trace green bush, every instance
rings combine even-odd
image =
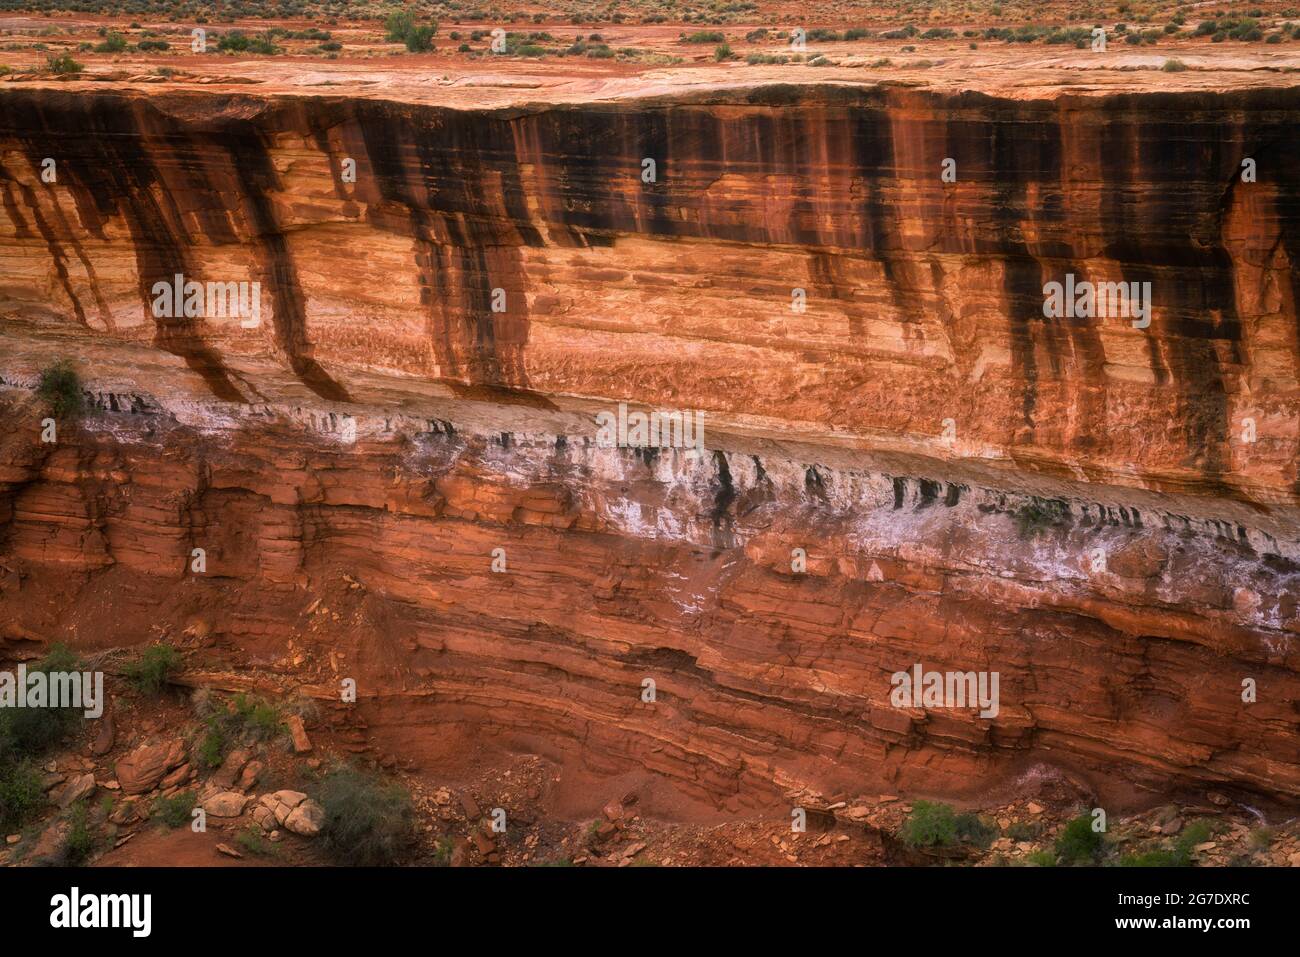
[[[733,55],[732,49],[729,45],[724,43],[716,47],[714,53],[714,59],[720,62],[730,59]]]
[[[427,52],[433,49],[433,38],[435,30],[432,26],[414,26],[405,36],[404,41],[406,48],[409,52]]]
[[[53,56],[45,58],[45,68],[50,73],[81,73],[86,67],[74,60],[70,53],[63,53],[59,56]]]
[[[1167,59],[1161,69],[1166,72],[1179,72],[1188,70],[1187,65],[1181,61],[1176,59]]]
[[[1095,862],[1101,854],[1103,843],[1102,835],[1093,829],[1093,816],[1085,813],[1071,820],[1055,840],[1055,850],[1062,863]]]
[[[222,52],[244,52],[258,54],[275,54],[281,52],[281,48],[273,43],[269,36],[248,36],[239,31],[231,31],[220,36],[218,40],[217,49]]]
[[[1068,524],[1070,515],[1068,504],[1059,500],[1047,500],[1034,498],[1029,503],[1018,508],[1013,516],[1019,535],[1023,539],[1029,539],[1048,529]]]
[[[1192,864],[1191,856],[1196,845],[1206,842],[1212,835],[1212,829],[1207,821],[1198,821],[1187,825],[1170,848],[1157,848],[1142,853],[1127,855],[1118,862],[1121,867],[1186,867]]]
[[[413,836],[414,817],[409,794],[397,784],[389,783],[350,767],[341,767],[328,774],[320,784],[317,799],[324,809],[326,818],[321,834],[327,851],[339,863],[366,866],[382,865],[396,863],[407,851]]]
[[[947,804],[918,800],[899,832],[899,839],[905,844],[912,847],[948,846],[956,842],[958,836],[955,815],[952,807]]]
[[[64,847],[65,860],[67,864],[78,864],[84,862],[94,851],[98,845],[99,840],[90,823],[86,803],[82,801],[75,804],[70,810],[67,817],[70,827]]]
[[[199,758],[203,765],[209,768],[218,768],[224,759],[228,741],[217,716],[212,716],[208,720],[204,735],[198,746]]]
[[[220,765],[230,747],[239,744],[245,744],[272,739],[285,731],[280,709],[261,698],[241,693],[226,701],[213,701],[206,707],[210,708],[203,716],[204,730],[198,744],[199,760],[211,769]]]
[[[154,695],[161,691],[167,684],[171,676],[181,667],[181,656],[175,648],[165,643],[158,643],[146,649],[139,660],[125,667],[125,675],[129,683],[143,693]]]
[[[260,830],[255,825],[250,825],[236,835],[235,841],[239,848],[249,855],[260,857],[271,857],[276,855],[276,847],[264,837]]]
[[[385,21],[386,39],[390,42],[404,42],[407,36],[415,25],[414,15],[406,11],[394,11],[388,15]]]
[[[701,31],[682,37],[682,42],[689,43],[703,44],[708,43],[717,44],[725,42],[725,35],[720,31]]]
[[[112,32],[107,35],[106,39],[95,47],[95,52],[106,53],[119,53],[127,50],[127,42],[125,38],[122,34],[116,32]]]
[[[153,802],[150,811],[150,816],[159,820],[170,828],[175,829],[183,826],[192,820],[192,811],[195,805],[195,795],[191,792],[182,792],[169,797],[160,797]]]
[[[237,728],[237,733],[245,740],[259,741],[274,738],[284,730],[284,725],[279,709],[263,699],[240,693],[233,698],[233,718]]]
[[[0,709],[0,768],[28,758],[37,756],[64,738],[83,718],[83,708],[72,707],[33,707]],[[55,644],[45,658],[28,668],[29,675],[38,672],[69,672],[79,670],[79,661],[65,646]]]
[[[62,418],[79,414],[84,409],[84,398],[79,377],[71,361],[67,359],[62,359],[41,371],[36,391],[37,396],[43,400],[55,418]]]
[[[46,803],[42,776],[30,762],[22,761],[15,763],[0,763],[0,830],[7,834],[27,823]]]

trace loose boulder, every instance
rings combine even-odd
[[[146,793],[154,789],[168,772],[184,763],[186,755],[183,741],[177,738],[138,747],[116,763],[115,772],[124,793],[133,795]]]

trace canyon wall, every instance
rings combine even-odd
[[[523,747],[572,747],[595,769],[651,768],[718,806],[746,806],[796,794],[969,793],[1056,766],[1110,797],[1207,785],[1293,802],[1300,791],[1298,290],[1300,159],[1289,145],[1300,116],[1300,90],[1005,99],[980,94],[826,84],[475,111],[362,99],[6,89],[0,96],[0,395],[15,426],[0,441],[0,635],[110,647],[202,624],[211,649],[326,687],[342,673],[356,677],[371,720],[412,741],[450,721],[495,731]],[[704,411],[706,451],[600,448],[593,416],[619,402]],[[1000,713],[892,707],[890,675],[912,667],[1000,672]],[[1076,279],[1151,282],[1152,318],[1044,319],[1043,285]],[[155,283],[185,280],[261,283],[261,319],[154,316]],[[76,358],[95,407],[46,444],[30,391],[41,368],[62,354]],[[328,619],[316,607],[344,573],[352,579]],[[193,547],[209,555],[203,576],[187,571]]]

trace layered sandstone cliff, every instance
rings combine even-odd
[[[787,794],[968,793],[1056,765],[1110,796],[1209,784],[1290,801],[1300,792],[1300,608],[1296,256],[1300,256],[1300,160],[1288,142],[1300,112],[1296,89],[1006,99],[984,94],[825,84],[471,110],[358,98],[7,89],[0,96],[0,376],[13,422],[0,450],[4,633],[106,646],[142,641],[141,619],[177,632],[201,614],[224,652],[278,662],[313,687],[354,675],[373,723],[414,741],[451,721],[494,732],[519,747],[575,750],[596,769],[651,768],[719,805],[756,804]],[[599,448],[593,416],[620,401],[706,413],[706,452]],[[889,676],[918,662],[929,668],[1000,672],[1000,714],[892,708]],[[1043,285],[1066,278],[1152,283],[1152,321],[1044,319]],[[238,318],[155,318],[155,285],[174,278],[262,284],[261,325],[246,329]],[[77,357],[97,410],[46,444],[29,393],[40,369],[62,354]],[[308,634],[312,601],[342,572],[357,580],[339,618]],[[209,555],[205,576],[186,571],[193,547]]]

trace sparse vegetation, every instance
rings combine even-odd
[[[100,53],[119,53],[125,51],[128,45],[126,39],[122,34],[115,32],[109,32],[104,41],[94,47],[94,51]]]
[[[1016,842],[1028,842],[1036,840],[1041,834],[1041,826],[1031,822],[1014,822],[1007,827],[1005,833],[1008,838]]]
[[[65,418],[78,415],[84,409],[84,398],[79,377],[71,361],[67,359],[63,359],[42,370],[35,394],[46,404],[54,418]]]
[[[0,766],[38,756],[65,737],[82,718],[82,709],[75,706],[65,707],[0,708]],[[78,670],[79,661],[64,645],[54,645],[44,659],[28,668],[29,676],[36,672],[69,672]]]
[[[209,695],[196,699],[203,726],[197,747],[199,759],[206,767],[213,768],[219,766],[230,748],[238,745],[273,739],[285,731],[281,710],[270,702],[256,696],[240,693],[225,701],[216,700]]]
[[[252,856],[261,857],[275,857],[278,849],[262,833],[256,826],[250,825],[235,836],[235,842],[239,849]]]
[[[402,43],[409,52],[427,52],[433,49],[433,39],[437,30],[437,24],[418,24],[414,12],[406,10],[397,10],[390,13],[385,21],[385,37],[389,42]],[[327,35],[324,39],[330,39]]]
[[[1082,814],[1068,822],[1056,839],[1054,847],[1057,856],[1062,863],[1095,863],[1102,851],[1103,841],[1101,833],[1093,829],[1093,818],[1091,814]]]
[[[175,648],[165,643],[158,643],[148,648],[138,660],[128,665],[124,670],[125,676],[130,684],[145,694],[156,695],[166,686],[171,676],[181,667],[181,656]]]
[[[986,850],[998,836],[998,830],[996,825],[972,812],[966,812],[956,816],[955,823],[957,842],[969,844]]]
[[[400,786],[345,765],[330,772],[319,785],[317,799],[325,810],[326,820],[321,832],[325,848],[338,862],[366,866],[393,864],[401,859],[411,841],[414,820],[410,796]]]
[[[31,763],[26,761],[0,763],[0,830],[7,833],[29,821],[46,804],[41,775]]]
[[[415,18],[413,13],[403,10],[397,10],[390,13],[385,20],[386,39],[390,42],[404,42],[406,37],[415,25]]]
[[[411,28],[404,38],[406,49],[410,52],[430,52],[433,48],[433,39],[435,32],[435,28],[427,25],[419,25]]]
[[[1249,837],[1249,842],[1251,847],[1256,850],[1263,850],[1268,848],[1272,845],[1275,835],[1273,829],[1266,826],[1262,826],[1251,831]]]
[[[150,811],[150,816],[160,821],[169,828],[176,829],[188,824],[192,818],[192,811],[195,805],[195,795],[191,792],[181,792],[169,797],[161,797],[154,801]]]
[[[1069,521],[1070,513],[1068,505],[1064,501],[1033,498],[1029,503],[1019,507],[1013,515],[1020,539],[1030,539],[1049,529],[1066,525]]]
[[[220,720],[215,715],[209,717],[206,728],[198,747],[199,759],[207,768],[216,768],[222,763],[227,747],[227,738],[221,726]]]
[[[1196,846],[1209,840],[1213,832],[1207,821],[1196,821],[1187,825],[1170,848],[1159,848],[1125,856],[1117,863],[1123,867],[1186,867],[1192,865],[1191,857]]]
[[[958,836],[956,820],[953,809],[950,805],[922,800],[918,800],[914,804],[911,812],[899,832],[899,839],[905,844],[911,847],[925,847],[948,846],[956,842]]]
[[[84,65],[72,58],[70,54],[65,53],[60,55],[48,57],[46,67],[48,72],[58,75],[67,75],[81,73],[84,69]]]
[[[99,839],[92,826],[86,802],[80,800],[68,812],[66,819],[69,825],[69,829],[64,847],[65,863],[70,865],[81,864],[93,854],[99,843]]]
[[[221,34],[218,40],[217,49],[221,52],[227,52],[261,54],[270,55],[282,52],[282,48],[276,45],[269,36],[249,36],[237,30]]]

